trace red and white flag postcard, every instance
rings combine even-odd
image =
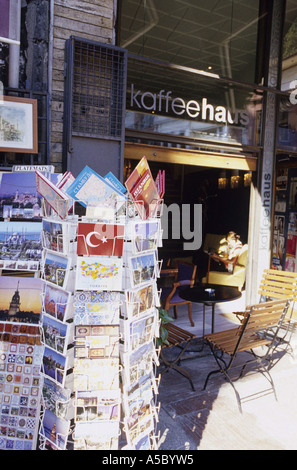
[[[123,253],[124,234],[125,226],[121,224],[90,223],[85,222],[78,222],[77,247],[77,255],[90,255],[97,256],[95,255],[108,256],[116,256],[121,257]]]

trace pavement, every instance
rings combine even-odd
[[[210,379],[207,388],[203,390],[204,382],[209,371],[216,368],[216,363],[208,346],[204,345],[202,350],[201,332],[202,324],[202,308],[193,305],[193,316],[195,327],[190,326],[186,308],[180,310],[178,318],[174,320],[175,324],[197,335],[197,338],[193,340],[181,363],[190,374],[194,384],[195,392],[191,388],[189,381],[172,369],[162,374],[157,399],[160,405],[159,420],[157,424],[158,449],[163,451],[182,450],[190,451],[195,450],[297,450],[297,333],[293,335],[290,348],[286,352],[282,351],[278,352],[271,373],[274,384],[274,391],[269,382],[262,374],[251,369],[235,384],[240,395],[242,408],[240,412],[233,388],[220,373]],[[216,314],[216,330],[238,326],[233,316],[220,309]],[[175,348],[166,349],[172,357],[178,352]],[[238,304],[229,307],[230,312],[238,309]],[[160,365],[158,373],[164,368]],[[229,306],[224,305],[225,311]]]

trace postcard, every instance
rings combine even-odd
[[[120,408],[121,394],[120,389],[116,390],[101,391],[99,390],[93,391],[77,391],[75,394],[75,421],[79,422],[114,421],[119,421],[120,417]]]
[[[157,187],[158,193],[161,199],[164,197],[165,191],[165,170],[159,170],[155,181],[156,187]]]
[[[86,291],[76,291],[74,294],[74,325],[108,325],[119,324],[119,317],[120,295],[118,292],[108,292]]]
[[[74,376],[73,383],[74,391],[80,391],[85,390],[89,391],[96,390],[114,390],[119,388],[119,358],[96,358],[92,359],[84,358],[74,358]]]
[[[76,423],[75,430],[73,435],[74,443],[74,450],[118,450],[118,441],[120,432],[119,427],[119,423],[116,421],[105,421],[101,422],[80,422]]]
[[[70,400],[71,391],[62,387],[47,377],[44,378],[42,394],[43,394],[43,401],[44,407],[53,413],[58,417],[62,419],[67,419],[68,411],[69,404]]]
[[[134,416],[140,411],[142,407],[152,403],[154,397],[153,392],[151,377],[150,376],[146,376],[143,381],[138,383],[133,387],[129,388],[131,389],[125,388],[123,389],[122,400],[123,411],[127,417]]]
[[[160,199],[156,185],[151,173],[146,157],[143,157],[132,172],[128,179],[126,180],[125,185],[129,192],[133,201],[134,201],[138,213],[141,219],[144,220],[151,216],[155,216],[160,200]]]
[[[42,208],[42,200],[41,196],[37,194],[35,172],[31,172],[0,172],[0,218],[19,219],[31,219],[40,221],[43,215]]]
[[[158,362],[156,355],[155,347],[153,342],[150,342],[137,349],[131,353],[129,352],[123,352],[122,353],[120,349],[121,362],[124,368],[121,371],[121,377],[122,377],[124,386],[131,386],[135,384],[147,375],[149,375],[153,368],[153,361]]]
[[[66,218],[67,215],[72,205],[72,201],[70,197],[65,193],[61,190],[44,175],[40,171],[36,170],[35,172],[36,176],[36,187],[38,192],[45,200],[59,217],[62,219]]]
[[[63,323],[55,319],[51,316],[43,315],[43,320],[42,324],[43,332],[43,336],[45,345],[51,348],[64,355],[66,355],[67,351],[67,347],[70,339],[70,333],[71,325],[67,324],[68,323]]]
[[[135,203],[136,208],[139,215],[142,220],[145,220],[149,217],[153,217],[156,215],[158,207],[160,203],[159,195],[155,184],[151,174],[149,170],[147,170],[142,177],[130,191],[129,191],[132,198]]]
[[[44,248],[54,251],[62,253],[67,253],[68,249],[68,241],[67,224],[62,222],[58,222],[54,220],[46,219],[44,218],[42,221],[42,226],[43,244]]]
[[[42,368],[44,374],[59,383],[64,387],[64,383],[67,370],[67,355],[66,357],[62,355],[56,351],[45,346],[44,350],[43,363]]]
[[[44,255],[43,266],[43,279],[62,288],[66,288],[67,284],[69,271],[71,260],[65,255],[60,254],[46,250],[44,250],[43,257]]]
[[[157,336],[158,336],[157,332],[158,320],[157,310],[153,309],[150,313],[138,319],[135,319],[131,321],[127,320],[121,320],[120,324],[123,341],[122,345],[124,350],[131,352],[147,343],[151,341]]]
[[[159,219],[140,222],[134,222],[132,225],[132,232],[131,236],[132,242],[132,250],[134,254],[150,250],[156,250],[161,244],[161,223]]]
[[[129,319],[135,318],[140,316],[149,309],[153,308],[156,303],[156,287],[155,282],[151,282],[139,287],[125,290],[125,303],[122,309],[125,316]]]
[[[89,167],[86,166],[79,174],[72,184],[68,187],[66,191],[68,195],[79,202],[84,206],[94,206],[113,209],[115,213],[126,203],[126,198],[121,191],[118,190]]]
[[[68,308],[70,304],[71,300],[71,292],[66,291],[52,285],[44,281],[43,302],[43,310],[46,314],[50,315],[60,321],[64,322],[71,316],[67,314],[69,310]]]
[[[149,434],[145,434],[147,435],[142,436],[138,439],[136,438],[133,445],[132,449],[135,450],[151,450],[152,448]]]
[[[0,259],[4,261],[8,260],[12,261],[16,261],[16,266],[23,264],[23,269],[29,269],[33,261],[38,267],[42,256],[41,232],[42,226],[41,222],[18,222],[20,221],[12,222],[0,221]]]
[[[41,298],[43,287],[43,282],[40,278],[7,276],[0,276],[0,321],[14,322],[38,324],[41,322],[41,307],[42,305]]]
[[[51,442],[51,444],[57,447],[57,449],[64,450],[66,449],[67,442],[70,429],[70,421],[63,420],[49,410],[49,409],[45,409],[41,424],[39,433]]]
[[[78,358],[106,358],[119,357],[119,325],[111,325],[101,326],[95,325],[97,326],[75,326],[74,356]]]
[[[123,253],[124,235],[125,229],[125,225],[115,224],[92,223],[82,222],[78,222],[77,243],[77,255],[90,255],[113,256],[121,257]]]
[[[87,257],[83,256],[77,256],[76,283],[76,290],[109,290],[120,291],[122,288],[122,259],[113,257],[113,258],[94,256]]]
[[[124,417],[124,427],[126,435],[128,445],[133,447],[142,437],[147,436],[154,430],[154,419],[153,414],[151,410],[151,406],[149,405],[144,406],[142,412],[138,415],[128,417]]]
[[[148,282],[156,279],[156,273],[157,264],[156,255],[154,251],[152,252],[148,252],[144,254],[135,255],[128,258],[128,265],[130,272],[130,276],[131,286],[134,287]]]
[[[123,193],[124,195],[127,191],[127,190],[122,184],[115,176],[110,170],[105,176],[104,179],[106,180],[119,191]]]

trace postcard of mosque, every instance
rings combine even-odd
[[[71,316],[71,312],[69,308],[71,304],[71,291],[66,291],[45,282],[44,284],[43,301],[43,312],[59,320],[62,322],[67,321]]]
[[[37,263],[38,265],[42,255],[41,232],[42,225],[41,222],[13,221],[9,222],[5,221],[0,221],[0,259],[6,262],[7,260],[16,261],[16,268],[21,265],[22,270],[31,270],[32,263]],[[6,267],[5,262],[3,267]]]
[[[0,172],[0,218],[8,219],[26,219],[41,220],[43,213],[42,209],[41,196],[37,193],[36,184],[35,172],[12,172],[10,173]]]
[[[42,300],[43,281],[38,278],[6,276],[0,276],[0,321],[15,322],[34,324],[40,323]]]

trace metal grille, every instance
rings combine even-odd
[[[125,104],[123,101],[125,95],[124,91],[126,86],[125,75],[125,69],[126,63],[125,52],[112,47],[102,46],[96,43],[81,41],[76,39],[74,43],[72,94],[72,128],[73,134],[95,137],[121,138],[123,129],[123,111]]]

